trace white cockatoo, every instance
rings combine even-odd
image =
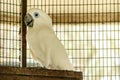
[[[41,64],[41,67],[44,67],[48,69],[65,70],[74,70],[74,68],[70,62],[68,58],[67,54],[63,46],[55,34],[55,33],[52,27],[52,19],[44,12],[39,9],[35,8],[33,8],[28,10],[24,20],[25,20],[25,23],[28,29],[27,30],[26,39],[28,43],[33,59],[37,61]]]

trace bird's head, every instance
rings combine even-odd
[[[24,20],[24,21],[27,27],[28,25],[29,28],[33,28],[35,26],[42,27],[47,26],[51,27],[52,25],[52,20],[46,13],[41,10],[37,8],[31,8],[33,9],[29,9],[26,14]]]

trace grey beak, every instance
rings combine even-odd
[[[28,13],[29,14],[26,14],[24,19],[25,25],[29,27],[33,27],[33,21],[34,21],[32,16]]]

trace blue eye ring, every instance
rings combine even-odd
[[[38,18],[39,17],[39,13],[37,12],[34,13],[35,18]]]

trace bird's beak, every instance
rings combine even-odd
[[[34,21],[32,16],[28,13],[29,14],[26,14],[24,19],[25,25],[29,27],[33,27],[33,21]]]

